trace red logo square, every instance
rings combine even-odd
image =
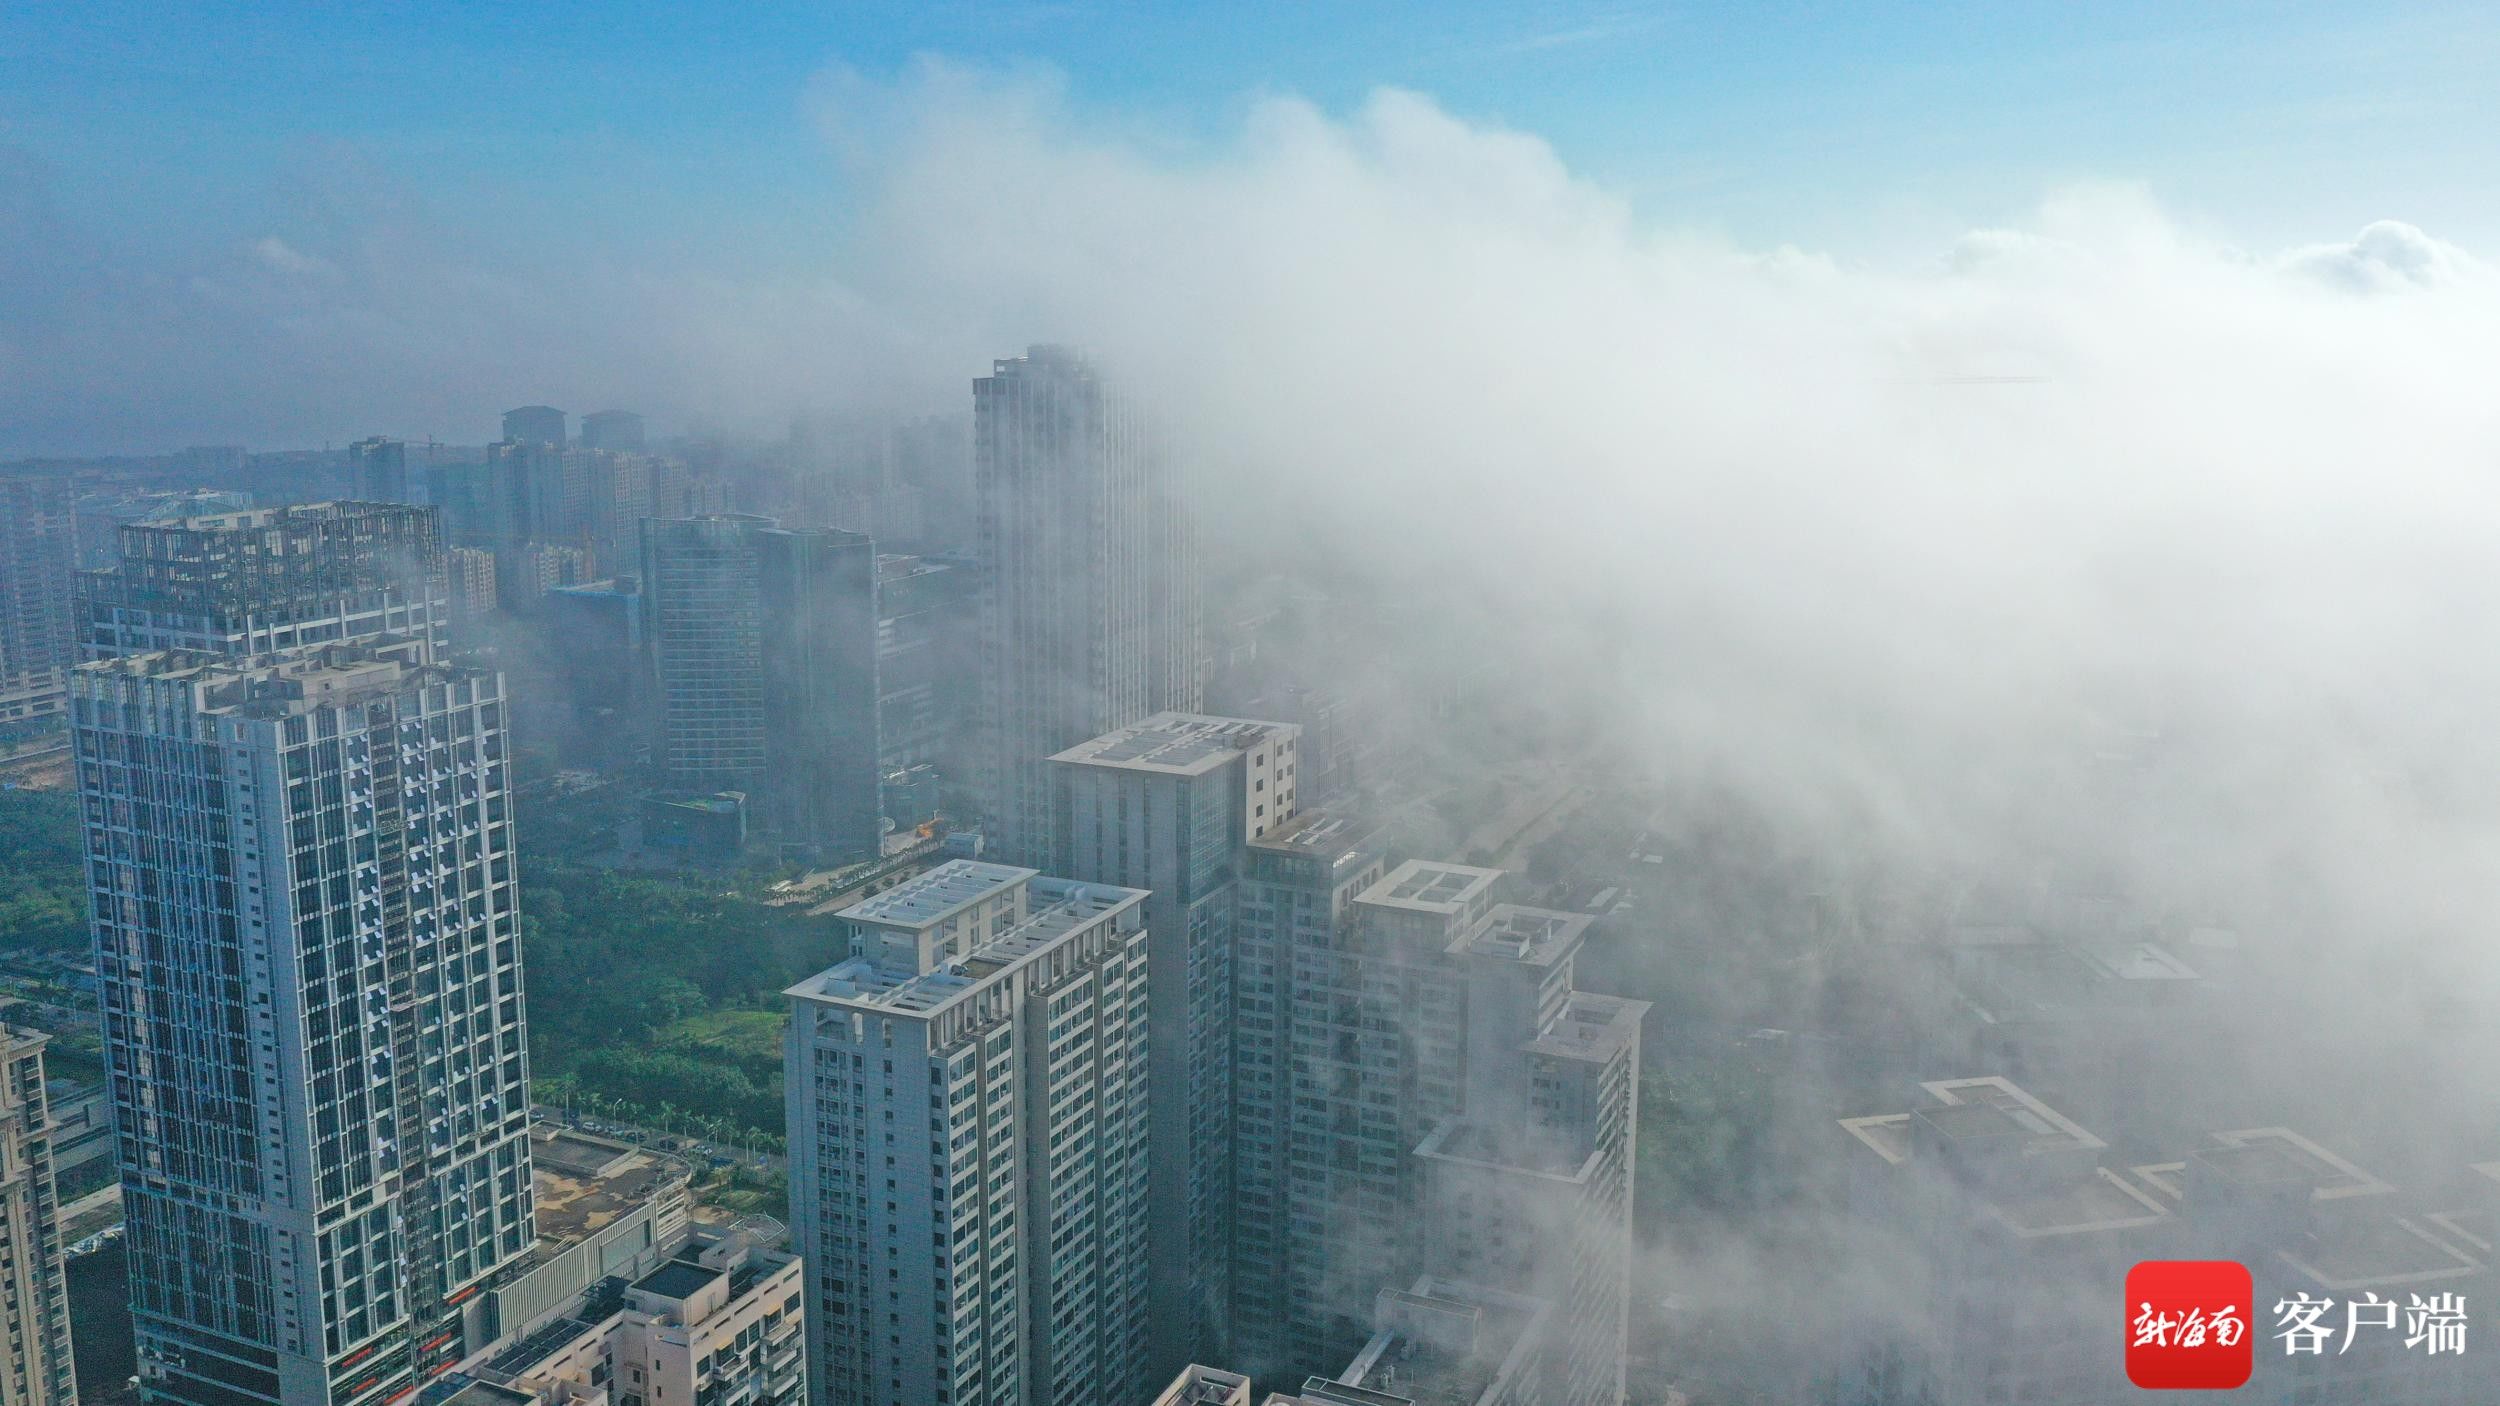
[[[2126,1369],[2129,1380],[2139,1388],[2229,1390],[2246,1384],[2254,1370],[2253,1281],[2245,1265],[2228,1261],[2148,1261],[2137,1264],[2127,1275],[2125,1290]]]

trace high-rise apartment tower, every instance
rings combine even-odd
[[[1196,711],[1203,693],[1201,602],[1191,530],[1175,496],[1166,453],[1141,410],[1103,381],[1092,365],[1066,349],[1037,346],[974,382],[978,552],[986,567],[981,636],[982,670],[977,768],[987,836],[996,855],[1054,870],[1064,868],[1061,817],[1049,756],[1162,710]]]
[[[1150,981],[1151,1102],[1155,1132],[1151,1177],[1155,1369],[1160,1374],[1229,1349],[1234,1209],[1234,917],[1245,845],[1282,830],[1296,814],[1297,729],[1254,721],[1163,713],[1064,750],[1051,759],[1067,809],[1061,829],[1072,876],[1147,890],[1146,919],[1153,946]]]
[[[74,662],[72,580],[78,550],[75,488],[67,477],[0,475],[0,727],[59,716],[64,696],[63,671]]]
[[[762,516],[720,515],[675,521],[644,520],[642,597],[657,676],[661,765],[673,788],[688,791],[738,790],[756,797],[763,825],[777,837],[837,855],[874,855],[879,842],[878,687],[878,563],[870,538],[836,530],[785,530]]]
[[[51,1148],[53,1129],[46,1093],[42,1050],[48,1036],[0,1026],[0,1327],[6,1328],[6,1353],[0,1355],[0,1406],[75,1406],[76,1396],[63,1248],[59,1240]]]
[[[567,444],[567,414],[560,409],[543,405],[532,405],[505,411],[502,417],[503,438],[507,441],[550,445],[560,449]]]
[[[843,911],[851,956],[793,988],[786,1071],[793,1233],[807,1265],[808,1377],[825,1406],[1085,1406],[1146,1397],[1147,935],[1142,891],[1042,877],[1030,870],[956,860]]]
[[[85,664],[71,672],[71,706],[143,1400],[218,1405],[356,1406],[398,1400],[461,1353],[460,1307],[533,1242],[525,1031],[504,703],[497,675],[427,663],[421,642],[308,647],[248,660],[155,651]]]

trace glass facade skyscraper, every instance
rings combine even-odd
[[[1201,595],[1191,526],[1176,500],[1168,457],[1139,406],[1106,384],[1092,365],[1067,349],[1037,346],[974,382],[978,552],[988,570],[982,601],[980,727],[976,764],[986,838],[995,856],[1056,871],[1064,867],[1062,816],[1049,756],[1161,710],[1195,711],[1202,703],[1205,671]]]

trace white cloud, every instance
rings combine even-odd
[[[2500,366],[2500,291],[2471,258],[2398,225],[2374,225],[2343,251],[2251,258],[2120,184],[2055,191],[2027,221],[1973,234],[1925,269],[1874,268],[1796,251],[1759,252],[1638,218],[1531,137],[1463,122],[1416,95],[1388,91],[1342,119],[1290,98],[1257,104],[1238,143],[1181,157],[1103,136],[1019,87],[997,120],[956,76],[884,96],[880,122],[906,135],[870,167],[865,241],[847,251],[852,282],[947,366],[1044,338],[1091,345],[1173,412],[1230,511],[1316,539],[1402,589],[1508,624],[1496,651],[1548,660],[1563,694],[1624,636],[1632,685],[1613,720],[1654,756],[1726,767],[1841,842],[1906,846],[1979,867],[2061,862],[2114,873],[2173,904],[2226,909],[2344,979],[2373,962],[2430,963],[2478,950],[2494,826],[2429,818],[2424,796],[2464,775],[2500,783],[2480,713],[2500,697],[2500,630],[2468,604],[2500,593],[2484,542],[2500,509],[2490,382]],[[2162,757],[2114,789],[2086,759],[2110,729],[2162,733]],[[2405,288],[2405,299],[2344,297],[2355,286]]]
[[[338,270],[326,260],[303,254],[278,237],[270,234],[252,243],[251,252],[264,267],[279,274],[302,276],[336,277]]]
[[[2367,226],[2349,242],[2317,245],[2295,251],[2285,259],[2286,268],[2356,292],[2382,292],[2442,286],[2465,278],[2489,278],[2490,271],[2458,248],[2433,238],[2412,225],[2396,220],[2380,220]]]
[[[2451,954],[2481,931],[2490,826],[2425,819],[2429,791],[2497,773],[2486,721],[2500,684],[2491,551],[2500,288],[2475,258],[2392,222],[2338,245],[2253,257],[2171,216],[2140,188],[2079,185],[1906,269],[1797,249],[1757,250],[1638,216],[1531,136],[1457,118],[1416,93],[1385,91],[1344,116],[1283,96],[1250,103],[1237,135],[1192,148],[1075,115],[1049,75],[991,76],[928,62],[894,83],[830,74],[810,97],[858,198],[818,269],[784,282],[486,252],[454,221],[399,206],[312,243],[286,228],[170,282],[161,270],[77,265],[42,209],[5,227],[38,267],[74,268],[95,296],[67,299],[0,278],[19,377],[0,389],[0,422],[49,430],[142,424],[162,442],[276,436],[192,427],[222,413],[319,439],[378,429],[476,434],[495,406],[524,399],[628,404],[772,429],[788,411],[825,405],[957,406],[989,358],[1041,339],[1089,345],[1171,413],[1226,520],[1284,533],[1511,632],[1486,647],[1551,663],[1563,696],[1618,642],[1630,645],[1611,721],[1658,759],[1730,768],[1805,822],[1983,865],[2063,847],[2130,866],[2183,902],[2225,902],[2323,941],[2330,911]],[[2168,759],[2119,798],[2070,805],[2079,739],[2098,726],[2164,731]]]

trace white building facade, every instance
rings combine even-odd
[[[258,1401],[352,1406],[395,1399],[459,1356],[461,1306],[531,1245],[533,1230],[521,955],[500,677],[425,663],[421,641],[392,647],[308,649],[246,661],[150,652],[72,670],[71,701],[108,1069],[112,1080],[142,1399],[219,1406]]]
[[[1148,890],[1144,905],[1154,948],[1150,971],[1149,1098],[1156,1135],[1150,1160],[1155,1366],[1159,1373],[1231,1346],[1234,1185],[1234,1009],[1235,916],[1246,845],[1281,831],[1297,815],[1298,729],[1284,725],[1166,711],[1082,743],[1050,758],[1066,803],[1061,836],[1072,876]]]
[[[827,1406],[1074,1406],[1145,1388],[1147,1269],[1147,935],[1143,891],[1048,878],[1028,869],[956,860],[843,911],[852,956],[789,990],[793,1013],[787,1053],[792,1231],[806,1262],[809,1375]]]

